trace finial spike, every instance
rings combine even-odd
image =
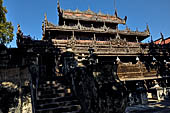
[[[44,17],[45,15],[45,21],[47,21],[47,14],[45,12]]]
[[[20,24],[17,24],[17,33],[20,33],[21,31]]]
[[[88,10],[90,10],[90,6],[88,4]]]
[[[127,17],[126,15],[124,19],[124,20],[126,24],[127,18]]]
[[[114,3],[115,15],[117,18],[117,13],[116,4],[116,0],[114,0]]]
[[[60,5],[59,0],[57,0],[57,8],[60,8]]]
[[[115,17],[118,17],[117,10],[116,8],[115,11]]]
[[[116,11],[116,0],[114,0],[114,8]]]
[[[102,13],[100,9],[98,13],[100,16]]]
[[[149,27],[147,23],[147,29],[146,27],[147,32],[151,33],[150,32]]]
[[[162,32],[160,32],[161,36],[161,39],[164,39],[164,36]]]

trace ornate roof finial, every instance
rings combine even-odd
[[[47,19],[47,14],[45,12],[44,17],[44,24],[45,28],[48,22]]]
[[[164,39],[164,37],[162,33],[162,32],[160,32],[161,36],[160,41],[159,39],[159,44],[163,44],[162,43]]]
[[[164,39],[164,36],[162,32],[160,32],[161,36],[161,39]]]
[[[150,32],[148,24],[147,25],[146,30],[150,35]]]
[[[88,11],[91,11],[90,8],[89,4],[88,7]]]
[[[116,4],[116,0],[114,0],[114,5],[115,13],[115,17],[117,17],[117,13]]]
[[[161,34],[161,38],[163,42],[164,45],[165,43],[164,36],[162,32],[159,34]]]
[[[60,5],[59,0],[57,0],[57,8],[59,12],[60,10]]]
[[[102,15],[101,10],[99,10],[98,15]]]
[[[44,15],[45,19],[43,20],[47,21],[47,14],[45,13]]]
[[[115,11],[115,17],[118,17],[117,10],[116,8]]]
[[[17,33],[21,33],[21,29],[19,23],[17,26]]]
[[[127,18],[127,17],[126,15],[124,19],[124,20],[126,24]]]
[[[75,11],[76,12],[80,12],[80,11],[77,7]]]

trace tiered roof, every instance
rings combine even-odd
[[[126,15],[124,19],[121,19],[121,18],[117,16],[117,11],[115,11],[115,15],[114,16],[110,15],[107,14],[107,15],[100,12],[98,13],[96,13],[90,10],[90,8],[87,8],[89,9],[85,11],[81,11],[77,9],[75,11],[69,10],[65,10],[60,8],[60,5],[58,1],[58,7],[57,5],[59,16],[64,19],[79,20],[88,21],[103,22],[111,23],[122,24],[126,24],[126,19],[127,19]]]
[[[62,21],[62,24],[57,25],[51,24],[53,23],[48,22],[46,15],[43,27],[44,35],[43,37],[45,37],[45,33],[51,31],[72,31],[79,32],[96,33],[109,34],[114,35],[119,34],[122,38],[126,38],[128,41],[128,39],[136,41],[136,38],[139,42],[150,36],[150,33],[148,25],[147,24],[146,30],[145,30],[141,32],[137,30],[136,31],[132,31],[127,27],[123,30],[118,30],[117,26],[116,28],[114,27],[112,28],[106,25],[106,23],[115,24],[115,25],[122,24],[126,24],[126,21],[127,17],[125,16],[124,20],[117,16],[117,11],[115,11],[115,15],[114,16],[110,15],[106,15],[101,13],[102,12],[96,13],[95,13],[89,9],[86,11],[81,11],[77,9],[75,11],[69,10],[64,10],[60,8],[60,5],[58,1],[58,7],[57,5],[59,16],[60,21]],[[96,23],[94,22],[99,22],[103,23],[103,26],[95,27],[93,25],[89,26],[85,26],[80,22],[83,21],[88,21]],[[66,21],[64,20],[76,20],[77,22],[70,26],[69,24],[65,24]]]

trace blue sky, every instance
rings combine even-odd
[[[118,11],[118,16],[124,19],[124,15],[128,17],[127,22],[128,27],[132,30],[136,30],[137,27],[139,31],[144,31],[146,28],[146,24],[148,24],[150,29],[151,35],[152,35],[154,40],[158,39],[160,36],[160,32],[162,32],[166,38],[170,36],[170,0],[116,0],[116,7]],[[42,35],[42,31],[41,26],[42,26],[42,22],[44,19],[44,14],[47,13],[47,20],[55,24],[58,24],[57,2],[57,0],[4,0],[4,6],[6,6],[8,11],[7,15],[7,20],[12,22],[14,27],[14,41],[7,46],[11,45],[12,47],[16,47],[16,38],[17,24],[21,24],[21,29],[25,35],[30,35],[39,39],[41,39]],[[89,6],[92,11],[97,12],[101,11],[103,13],[113,15],[114,13],[114,0],[60,0],[60,2],[61,8],[74,10],[78,8],[80,10],[87,10]],[[126,27],[121,25],[119,29],[122,29]],[[148,43],[149,38],[144,41]]]

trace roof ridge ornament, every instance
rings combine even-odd
[[[90,8],[89,4],[88,7],[88,11],[91,11]]]
[[[100,11],[99,9],[98,15],[102,15],[101,9]]]
[[[161,39],[164,39],[164,36],[162,32],[160,32],[161,36]]]
[[[59,0],[57,0],[57,7],[58,11],[61,11],[60,4]]]
[[[47,19],[47,14],[45,12],[44,17],[45,17],[44,20],[46,23]]]
[[[88,5],[88,10],[85,11],[85,13],[91,14],[95,14],[90,8]]]
[[[126,26],[126,30],[129,31],[130,31],[130,27],[129,29],[127,25]]]
[[[21,33],[21,31],[20,24],[17,24],[17,33]]]
[[[118,17],[117,10],[116,8],[115,11],[115,15],[113,16]]]
[[[125,24],[127,20],[127,16],[125,16],[124,18]]]
[[[114,5],[115,13],[115,17],[117,17],[117,13],[116,4],[116,0],[114,0]]]
[[[44,15],[44,26],[46,27],[48,23],[47,16],[46,12]]]
[[[81,12],[77,7],[75,11],[75,12],[79,12],[80,13]]]
[[[145,32],[148,32],[150,35],[150,32],[148,24],[147,24]]]

